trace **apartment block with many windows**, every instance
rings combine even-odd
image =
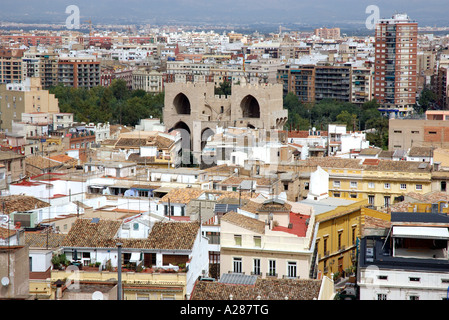
[[[396,14],[390,19],[381,19],[376,26],[375,41],[375,54],[374,97],[381,105],[380,111],[392,117],[400,117],[408,115],[413,112],[413,107],[416,101],[417,85],[417,44],[418,24],[410,20],[408,16],[404,14]]]

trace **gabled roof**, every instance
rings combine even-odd
[[[25,244],[32,248],[59,248],[62,244],[67,234],[50,233],[42,232],[25,232]]]
[[[116,236],[122,224],[122,220],[109,220],[96,218],[92,219],[81,218],[76,220],[63,243],[63,247],[112,248],[116,248],[117,243],[122,243],[122,248],[149,249],[182,250],[191,250],[199,230],[199,224],[195,222],[156,222],[152,228],[148,238],[138,239],[123,239]]]
[[[74,223],[62,245],[65,247],[79,247],[102,248],[117,247],[115,246],[120,241],[115,237],[122,223],[120,220],[112,220],[100,219],[98,220],[82,218],[76,220]]]
[[[222,222],[224,221],[234,225],[260,234],[264,234],[265,232],[265,223],[256,219],[240,214],[234,211],[233,211],[226,213],[221,220]]]
[[[170,201],[170,203],[187,204],[192,200],[197,198],[205,191],[198,188],[176,188],[178,189],[173,189],[168,192],[167,194],[162,197],[160,201],[162,202],[166,202]]]
[[[3,210],[2,206],[4,201],[5,207],[5,213],[20,212],[32,210],[40,208],[48,207],[49,203],[40,200],[36,198],[31,196],[19,195],[12,195],[8,196],[4,196],[0,197],[0,210]]]
[[[199,230],[199,224],[195,222],[156,222],[153,227],[148,237],[146,248],[177,250],[191,250]]]

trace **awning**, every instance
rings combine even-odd
[[[173,188],[171,187],[161,187],[152,191],[155,193],[166,193],[170,192]]]
[[[140,253],[131,253],[130,263],[131,262],[136,262],[140,261]]]
[[[414,227],[398,226],[394,226],[392,234],[393,237],[406,238],[429,239],[445,239],[449,240],[449,232],[448,228],[442,227]]]

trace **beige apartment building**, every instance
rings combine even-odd
[[[445,148],[449,148],[449,111],[445,110],[432,110],[426,112],[425,119],[389,119],[389,150],[401,149],[406,150],[412,147],[424,147]]]
[[[314,30],[315,37],[316,36],[325,39],[339,39],[340,37],[340,28],[318,28]]]
[[[140,68],[136,70],[133,70],[132,75],[132,86],[133,90],[143,90],[150,93],[161,93],[164,89],[163,74],[153,69],[145,68]]]
[[[24,72],[22,60],[24,50],[20,49],[6,48],[0,48],[0,83],[18,83],[24,80]]]
[[[56,86],[58,82],[58,64],[59,54],[55,52],[51,47],[45,51],[38,51],[36,47],[31,47],[28,51],[24,52],[23,59],[23,65],[24,73],[26,77],[39,77],[41,80],[42,87],[47,89],[53,86]]]
[[[20,83],[4,84],[0,84],[0,129],[10,131],[12,130],[12,121],[20,121],[22,113],[36,113],[40,112],[53,113],[59,113],[58,99],[47,90],[43,90],[42,87],[40,78],[27,78],[26,80]]]
[[[231,273],[253,275],[263,278],[280,279],[284,278],[291,279],[305,279],[309,278],[312,262],[312,256],[313,252],[310,247],[313,234],[314,216],[304,215],[291,213],[291,205],[273,200],[271,203],[265,203],[255,210],[257,218],[250,217],[248,213],[244,214],[235,212],[227,212],[221,220],[220,241],[220,274]],[[303,205],[303,211],[310,214],[311,207]],[[253,204],[247,205],[242,209],[251,211]],[[310,218],[308,225],[303,223]],[[304,222],[300,222],[302,216]]]

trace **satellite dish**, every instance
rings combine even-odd
[[[8,276],[7,278],[6,276],[1,279],[1,284],[4,286],[8,286],[10,282]]]
[[[95,291],[92,295],[92,300],[103,300],[103,293],[99,291]]]

